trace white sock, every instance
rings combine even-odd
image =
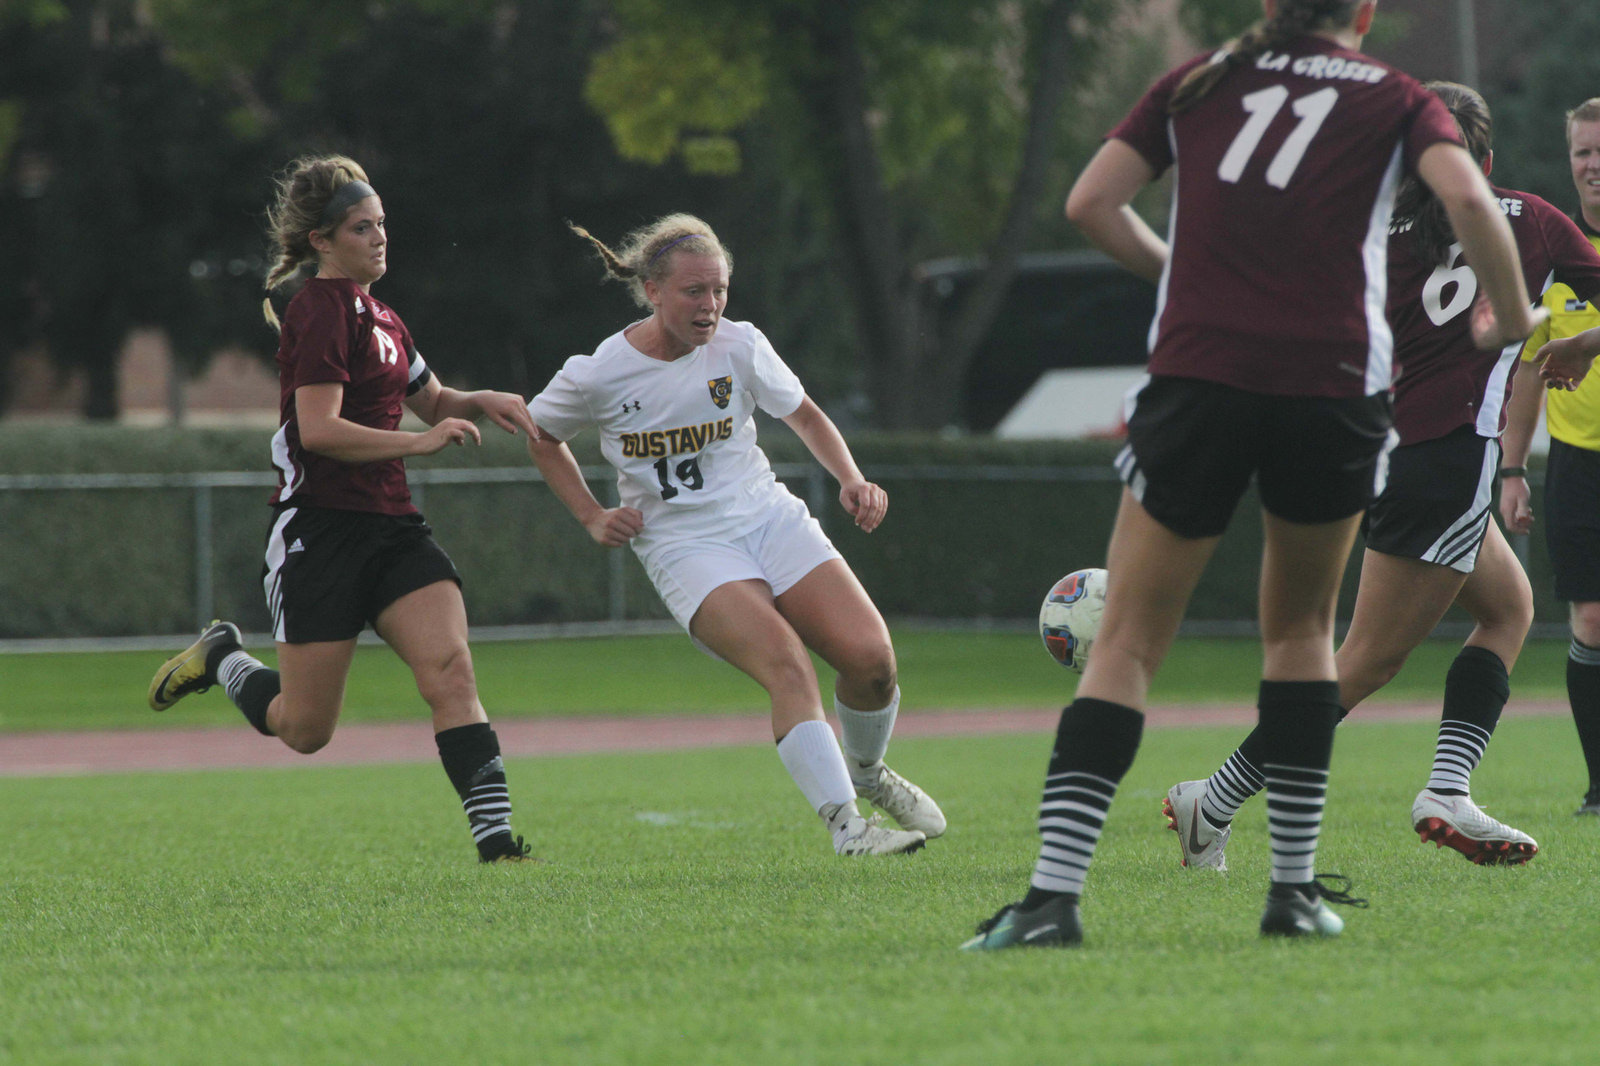
[[[835,695],[834,708],[841,725],[843,750],[848,758],[852,778],[858,776],[858,771],[871,768],[873,772],[865,776],[863,784],[875,783],[877,766],[884,756],[895,724],[900,698],[900,688],[896,686],[892,698],[885,707],[872,711],[861,711],[846,706]]]
[[[847,770],[844,757],[831,727],[825,721],[811,720],[796,725],[777,745],[778,754],[813,810],[818,812],[844,804],[854,810],[855,791]]]

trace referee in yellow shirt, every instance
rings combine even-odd
[[[1566,670],[1569,700],[1588,771],[1588,788],[1577,815],[1600,815],[1600,372],[1590,371],[1576,392],[1550,391],[1547,422],[1551,441],[1546,473],[1544,523],[1557,597],[1569,602],[1572,638]],[[1556,283],[1543,296],[1551,316],[1525,344],[1509,409],[1504,441],[1500,511],[1508,531],[1527,533],[1534,524],[1524,466],[1544,395],[1532,357],[1546,341],[1575,335],[1600,325],[1600,308],[1577,299],[1571,288]],[[1575,221],[1600,250],[1600,97],[1593,97],[1566,114],[1569,163],[1581,206]]]

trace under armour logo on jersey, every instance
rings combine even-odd
[[[709,380],[707,383],[712,400],[719,409],[727,409],[732,391],[732,380],[731,375]]]
[[[633,401],[629,402],[623,402],[621,405],[622,412],[625,414],[631,411],[637,411],[641,409],[641,403],[638,401]]]

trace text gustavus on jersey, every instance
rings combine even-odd
[[[729,439],[732,435],[733,421],[732,417],[692,426],[632,433],[623,433],[619,435],[624,457],[657,457],[700,451],[712,442]]]

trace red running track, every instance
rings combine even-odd
[[[0,777],[37,777],[145,771],[335,765],[430,761],[438,758],[428,722],[344,725],[326,748],[313,756],[301,756],[243,725],[211,728],[0,734]],[[493,723],[506,757],[550,756],[607,752],[648,751],[772,743],[767,717],[756,714],[508,719]],[[988,709],[902,713],[895,728],[896,737],[938,737],[1022,733],[1051,734],[1060,710]],[[1146,728],[1254,725],[1255,708],[1231,704],[1157,706],[1147,712]],[[1376,702],[1358,709],[1357,721],[1432,719],[1438,714],[1438,704]],[[1564,701],[1517,701],[1507,709],[1507,717],[1570,713]]]

